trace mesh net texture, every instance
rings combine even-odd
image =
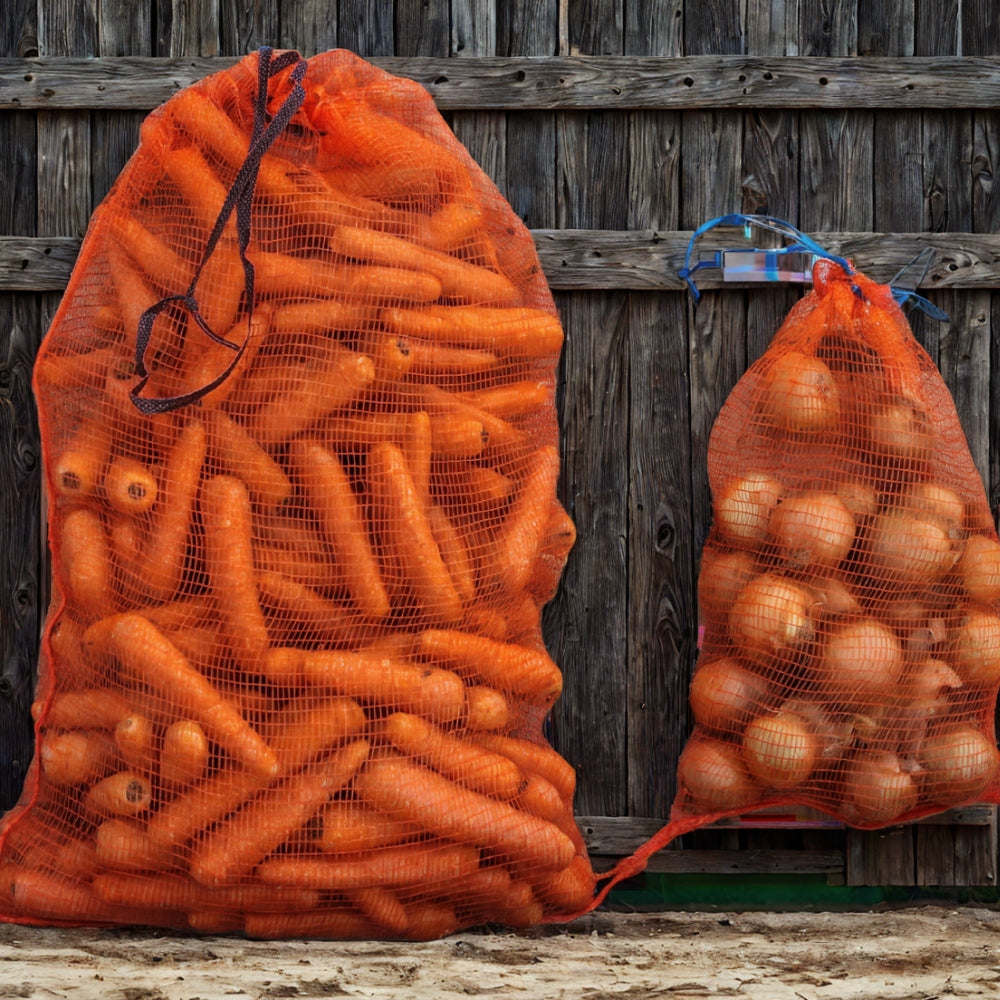
[[[339,50],[308,60],[263,50],[179,93],[145,120],[138,149],[93,217],[69,287],[38,356],[35,377],[48,490],[54,592],[43,641],[35,708],[37,751],[21,800],[0,825],[1,918],[22,922],[140,924],[256,936],[431,938],[487,921],[525,927],[588,906],[595,882],[572,811],[575,772],[546,742],[542,726],[563,682],[541,639],[540,608],[552,597],[575,532],[555,494],[559,464],[554,392],[562,330],[529,233],[446,126],[425,90]]]

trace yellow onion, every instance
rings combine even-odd
[[[790,351],[774,360],[765,374],[762,404],[762,412],[780,428],[796,432],[814,432],[831,429],[838,422],[840,410],[838,385],[828,366],[819,358],[794,351]]]
[[[678,763],[677,779],[680,787],[686,790],[697,805],[705,809],[721,811],[748,806],[758,798],[761,792],[760,786],[747,769],[736,747],[721,740],[694,734],[685,746]]]
[[[895,753],[884,751],[858,752],[844,772],[844,805],[847,818],[854,824],[875,826],[888,824],[917,806],[920,794],[917,782]]]
[[[856,529],[854,517],[837,494],[819,491],[811,491],[787,498],[774,509],[769,524],[769,531],[782,556],[790,563],[799,568],[815,565],[835,565],[845,558],[853,545]]]
[[[769,521],[773,510],[783,496],[784,488],[776,478],[764,472],[751,471],[729,482],[714,503],[713,525],[727,540],[758,545],[766,539]]]
[[[1000,616],[983,611],[976,610],[969,613],[958,626],[950,642],[950,655],[952,664],[964,680],[971,683],[993,684],[1000,680]]]
[[[879,455],[916,462],[925,460],[930,457],[934,443],[933,429],[925,409],[918,403],[905,397],[888,404],[876,407],[868,417],[868,438],[873,451]]]
[[[872,561],[893,577],[894,582],[903,585],[925,584],[937,581],[954,566],[960,554],[960,544],[944,521],[930,515],[913,514],[904,510],[895,510],[882,513],[875,518],[868,532],[868,552]]]
[[[992,604],[1000,599],[1000,540],[995,536],[977,533],[969,535],[964,544],[957,568],[969,597],[974,601],[985,605]]]
[[[874,515],[878,508],[878,498],[875,490],[869,485],[858,480],[851,480],[837,486],[836,492],[845,506],[857,519]]]
[[[771,686],[761,677],[730,656],[698,663],[689,690],[689,702],[695,721],[699,724],[721,732],[738,732],[750,717],[763,709],[769,701]]]
[[[900,498],[904,507],[912,512],[929,514],[942,520],[953,530],[960,530],[965,526],[966,506],[962,497],[952,489],[934,481],[923,481],[913,484],[903,491]]]
[[[729,612],[729,629],[732,640],[751,655],[766,655],[800,647],[813,638],[814,626],[811,610],[814,600],[813,595],[805,588],[775,573],[767,573],[755,577],[740,590]]]
[[[832,629],[826,639],[817,673],[817,682],[831,700],[831,709],[860,708],[878,705],[897,688],[904,668],[904,659],[901,644],[894,631],[875,619],[866,618],[847,622]]]
[[[725,551],[707,546],[703,551],[698,580],[698,602],[703,615],[714,615],[720,613],[727,613],[740,589],[756,574],[755,558],[749,553],[742,550]]]
[[[809,588],[813,591],[815,598],[813,614],[824,619],[840,617],[858,612],[859,608],[858,600],[851,588],[843,579],[835,575],[813,577],[809,581]]]
[[[782,711],[776,713],[759,716],[747,724],[742,737],[743,756],[750,773],[765,785],[774,788],[787,788],[800,784],[809,777],[816,765],[820,749],[816,735],[806,718],[794,712]]]
[[[921,783],[923,793],[931,801],[957,805],[973,799],[986,788],[996,772],[999,758],[996,745],[987,736],[974,726],[966,724],[957,724],[946,728],[925,740],[918,753],[918,759],[922,768]]]

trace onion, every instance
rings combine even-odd
[[[814,634],[814,625],[810,610],[814,600],[808,590],[777,574],[767,573],[754,578],[741,589],[730,610],[728,619],[731,639],[752,655],[770,654],[799,647],[811,640]]]
[[[971,534],[966,540],[958,564],[958,571],[963,581],[966,591],[972,600],[982,604],[992,604],[1000,599],[1000,541],[994,536],[983,534]]]
[[[902,511],[888,511],[876,517],[868,533],[868,550],[875,563],[894,577],[899,584],[922,584],[936,581],[955,565],[960,553],[960,546],[945,522],[928,515],[918,515]]]
[[[742,745],[745,762],[750,773],[768,787],[789,788],[806,780],[814,769],[819,753],[819,745],[816,735],[805,718],[793,712],[782,711],[775,714],[760,716],[749,722],[743,734]]]
[[[950,643],[951,661],[964,680],[971,683],[993,684],[1000,681],[1000,616],[983,611],[973,611],[960,623]]]
[[[855,734],[852,720],[842,717],[835,716],[813,699],[805,697],[794,697],[786,700],[779,707],[780,713],[795,713],[806,721],[815,736],[818,755],[822,758],[841,758],[845,750],[854,740]]]
[[[778,426],[786,430],[801,432],[815,432],[829,429],[836,425],[840,413],[838,387],[831,371],[821,359],[800,352],[790,351],[774,360],[765,375],[762,412]]]
[[[809,581],[809,586],[815,595],[814,614],[823,618],[835,618],[855,613],[859,610],[858,600],[846,582],[836,576],[816,576]]]
[[[939,483],[931,481],[925,481],[912,485],[902,493],[901,498],[903,505],[912,512],[932,515],[942,520],[953,532],[963,529],[965,522],[966,508],[964,500],[957,492]]]
[[[924,717],[938,715],[948,707],[948,692],[962,687],[962,679],[945,661],[931,657],[920,661],[911,667],[901,682],[898,699],[900,707]]]
[[[871,486],[857,480],[852,480],[838,486],[836,492],[845,506],[856,518],[867,517],[875,514],[878,507],[878,500],[876,492]]]
[[[830,706],[835,709],[850,707],[863,708],[880,704],[897,686],[903,671],[904,659],[900,641],[892,630],[878,621],[869,618],[851,621],[841,625],[830,632],[821,656],[817,681],[834,703]]]
[[[922,791],[931,801],[948,803],[954,805],[973,799],[984,790],[996,772],[1000,758],[995,744],[973,725],[959,724],[950,727],[926,739],[918,754],[918,759],[923,771],[921,777]]]
[[[920,790],[911,773],[906,770],[896,754],[884,751],[858,753],[845,770],[844,804],[846,816],[852,823],[877,826],[886,824],[915,808],[919,800]]]
[[[698,602],[703,615],[714,615],[728,612],[739,591],[757,573],[754,558],[750,553],[741,550],[727,551],[709,547],[704,547],[698,581]]]
[[[913,461],[923,461],[930,457],[934,442],[933,430],[924,408],[913,400],[902,398],[889,404],[875,408],[868,418],[868,440],[877,455]]]
[[[699,663],[693,676],[689,691],[690,706],[696,722],[713,730],[734,732],[739,731],[750,717],[764,709],[770,696],[771,686],[761,677],[743,666],[734,658],[724,657]]]
[[[812,491],[786,499],[775,508],[769,523],[769,530],[782,556],[797,567],[813,565],[836,565],[848,554],[854,541],[856,528],[854,517],[837,494],[817,491]]]
[[[679,784],[699,806],[712,810],[726,810],[750,805],[760,796],[761,788],[746,767],[736,747],[720,740],[696,735],[689,740],[680,757],[677,774]]]
[[[729,482],[714,505],[714,524],[726,539],[755,544],[763,542],[767,536],[768,523],[773,510],[783,496],[784,488],[778,480],[767,473],[751,471]]]

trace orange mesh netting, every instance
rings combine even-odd
[[[698,594],[703,637],[689,695],[695,726],[678,763],[678,790],[667,826],[614,872],[614,882],[640,870],[649,856],[677,836],[721,818],[773,806],[810,807],[857,828],[877,828],[978,801],[1000,802],[994,717],[1000,673],[1000,541],[951,396],[930,357],[915,339],[890,289],[828,259],[813,268],[814,288],[794,307],[764,354],[736,384],[713,425],[707,456],[714,517],[702,556]]]
[[[553,596],[575,529],[555,495],[559,463],[554,387],[562,330],[528,231],[445,125],[426,91],[339,50],[308,60],[265,49],[179,93],[145,120],[139,148],[94,216],[65,297],[40,352],[35,375],[50,503],[53,597],[43,643],[36,705],[37,753],[21,801],[0,826],[3,919],[27,922],[134,923],[256,936],[433,937],[486,921],[524,927],[589,905],[595,881],[572,811],[575,772],[544,740],[542,724],[561,688],[561,674],[541,642],[540,609]]]

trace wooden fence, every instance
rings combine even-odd
[[[705,460],[709,427],[732,385],[763,349],[801,289],[710,285],[697,309],[677,275],[691,231],[710,217],[737,211],[770,213],[795,224],[878,280],[888,280],[925,246],[937,252],[920,289],[950,315],[947,324],[913,316],[914,327],[950,386],[994,512],[1000,507],[1000,380],[1000,296],[1000,15],[993,0],[929,3],[919,0],[538,0],[277,1],[167,0],[115,4],[64,0],[11,0],[0,15],[0,549],[0,809],[15,795],[31,742],[28,710],[39,626],[47,601],[43,506],[30,378],[32,358],[65,286],[89,217],[136,146],[143,115],[177,90],[265,43],[310,55],[339,45],[426,86],[455,131],[531,229],[568,333],[559,382],[564,463],[560,491],[580,534],[556,598],[545,611],[545,640],[566,674],[565,692],[551,718],[551,739],[578,770],[577,810],[596,856],[626,853],[666,816],[675,790],[674,769],[690,725],[685,698],[695,655],[695,580],[710,511]],[[833,880],[878,884],[993,884],[997,859],[995,810],[979,808],[876,834],[810,827],[708,829],[653,860],[660,870],[821,871]]]

